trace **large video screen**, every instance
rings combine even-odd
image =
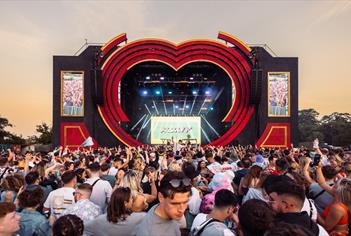
[[[290,116],[290,77],[290,72],[269,72],[268,75],[268,116],[273,117],[285,117]]]
[[[83,88],[84,72],[82,71],[75,72],[67,71],[62,71],[61,74],[61,116],[84,116],[83,104],[84,106],[84,92]]]
[[[172,143],[172,141],[177,142],[181,140],[185,142],[190,142],[194,144],[201,144],[201,117],[197,117],[193,116],[189,117],[185,116],[170,116],[160,117],[152,116],[151,119],[151,144],[165,144],[168,142]]]

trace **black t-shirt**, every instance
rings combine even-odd
[[[307,213],[308,212],[302,211],[304,212],[294,213],[284,213],[276,215],[276,220],[279,222],[283,222],[291,224],[295,224],[303,227],[308,230],[312,233],[317,236],[319,235],[319,229],[317,224],[311,219]]]

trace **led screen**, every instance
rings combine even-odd
[[[151,117],[151,144],[165,144],[168,142],[177,142],[181,140],[185,142],[189,142],[199,144],[201,143],[201,117],[173,116],[157,117],[153,116],[155,117]]]

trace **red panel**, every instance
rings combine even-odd
[[[256,143],[256,146],[261,147],[272,147],[289,148],[290,146],[290,124],[288,123],[268,123],[262,135]]]
[[[61,133],[61,138],[60,142],[61,146],[66,147],[66,146],[70,149],[75,149],[79,147],[90,135],[84,123],[82,122],[62,122],[61,125],[60,129]],[[98,145],[96,141],[96,140],[93,139],[94,145],[93,144],[94,149]]]

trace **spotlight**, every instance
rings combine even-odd
[[[188,78],[191,80],[194,80],[194,78],[192,77]]]
[[[177,105],[175,105],[175,108],[178,109],[180,107]]]
[[[158,90],[155,91],[156,95],[160,95],[162,93]]]
[[[186,105],[185,108],[188,109],[189,109],[189,105]]]
[[[192,91],[193,96],[194,95],[197,95],[197,91],[193,90],[195,91]]]
[[[164,80],[165,79],[162,75],[160,78],[160,80]]]
[[[172,95],[172,91],[168,91],[168,94],[171,95]]]
[[[213,111],[215,109],[212,107],[210,107],[209,110]]]
[[[146,76],[145,80],[146,78],[146,80],[150,80],[150,76]]]
[[[208,90],[206,90],[205,93],[206,95],[210,95],[210,91]]]
[[[147,92],[149,91],[146,90],[142,91],[143,96],[144,95],[147,95],[149,93]]]

